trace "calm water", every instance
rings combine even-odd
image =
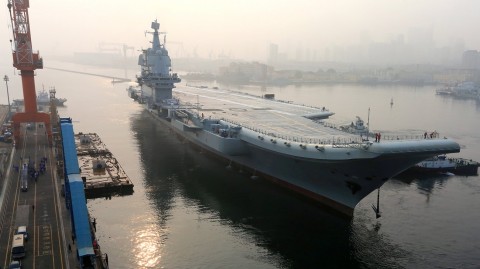
[[[126,96],[126,84],[113,85],[106,79],[48,70],[37,71],[37,88],[55,86],[59,97],[68,98],[67,107],[59,109],[60,115],[74,118],[76,132],[97,132],[119,161],[135,184],[133,196],[88,200],[89,211],[97,220],[97,233],[102,249],[108,253],[112,268],[478,268],[480,264],[480,177],[459,177],[401,178],[388,181],[380,191],[382,217],[376,220],[370,204],[376,203],[377,193],[372,193],[358,205],[353,219],[346,220],[315,204],[261,179],[252,180],[249,175],[240,171],[226,169],[226,164],[190,147],[154,121]],[[480,134],[477,129],[480,119],[480,103],[472,100],[461,100],[435,96],[435,87],[332,85],[277,88],[244,87],[240,90],[254,94],[274,93],[277,99],[289,100],[310,105],[325,106],[338,114],[333,117],[339,122],[351,122],[357,115],[366,120],[370,109],[370,125],[373,130],[391,130],[414,134],[437,130],[440,135],[455,138],[462,146],[462,152],[454,156],[480,160]],[[56,63],[49,66],[122,76],[125,71],[86,68]],[[1,70],[10,76],[10,98],[20,98],[19,78],[9,70]],[[6,103],[6,97],[0,97],[0,102]]]

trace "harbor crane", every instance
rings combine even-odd
[[[24,111],[15,113],[12,117],[13,125],[13,133],[16,145],[20,145],[21,136],[20,131],[21,123],[43,122],[47,133],[49,143],[52,143],[52,134],[51,123],[49,114],[37,111],[37,105],[34,75],[35,69],[43,69],[43,59],[39,56],[39,52],[33,52],[28,11],[29,5],[29,0],[8,0],[7,6],[9,10],[10,17],[12,25],[13,39],[13,66],[20,71],[20,75],[22,80],[22,84],[24,101]]]
[[[119,53],[119,55],[122,51],[124,58],[127,58],[127,52],[130,50],[132,53],[133,54],[135,48],[132,46],[128,46],[127,44],[123,43],[122,43],[102,42],[100,43],[99,44],[99,52],[111,51]]]

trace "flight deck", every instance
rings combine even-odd
[[[252,129],[261,131],[266,130],[277,137],[301,141],[302,140],[326,138],[331,139],[332,137],[344,141],[354,141],[361,142],[361,137],[357,134],[344,132],[333,126],[334,125],[323,124],[323,120],[335,114],[324,107],[311,107],[268,98],[262,98],[244,93],[226,90],[214,89],[199,87],[180,87],[173,90],[174,97],[182,100],[182,105],[186,105],[193,109],[197,108],[200,115],[213,118],[222,119]]]

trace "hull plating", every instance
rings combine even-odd
[[[269,179],[311,198],[315,199],[348,215],[352,215],[356,205],[371,192],[380,187],[391,177],[401,172],[408,167],[432,155],[432,153],[426,152],[398,154],[393,155],[383,154],[375,158],[332,160],[325,160],[297,157],[276,152],[239,140],[240,146],[234,151],[225,150],[217,140],[225,139],[205,130],[187,131],[183,123],[176,120],[168,121],[158,116],[156,110],[149,110],[155,119],[163,123],[181,136],[198,146],[205,149],[218,156],[250,169],[253,173],[262,175]]]

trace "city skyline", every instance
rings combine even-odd
[[[375,63],[379,59],[386,60],[385,53],[393,50],[395,58],[391,61],[401,63],[409,58],[403,54],[415,50],[411,57],[417,60],[432,61],[443,57],[440,62],[461,57],[456,55],[466,50],[480,50],[480,27],[477,22],[477,12],[480,8],[480,2],[468,0],[423,1],[399,0],[380,2],[372,0],[350,1],[322,1],[300,0],[293,4],[289,1],[250,1],[234,2],[210,0],[200,2],[185,0],[165,3],[142,0],[136,2],[107,0],[103,1],[61,2],[57,0],[30,1],[30,21],[34,51],[40,51],[40,55],[72,55],[76,52],[98,52],[101,43],[124,44],[136,49],[128,52],[136,56],[139,50],[149,46],[150,35],[141,33],[149,30],[150,22],[156,19],[161,23],[161,31],[167,32],[167,45],[172,57],[230,58],[266,61],[270,44],[278,44],[279,53],[284,53],[288,59],[301,60],[371,62]],[[11,53],[11,31],[8,9],[3,8],[4,26],[0,31],[4,39],[0,47],[5,54]]]

